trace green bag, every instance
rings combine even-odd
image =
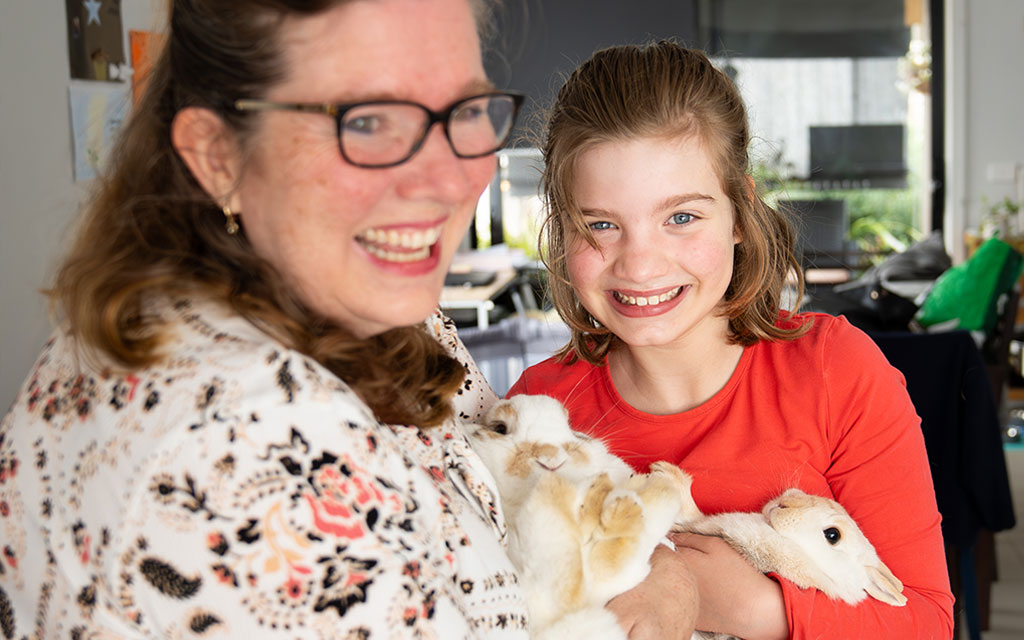
[[[936,281],[915,316],[916,322],[923,327],[927,327],[959,318],[958,329],[989,332],[993,331],[998,319],[997,303],[1001,295],[1011,290],[1020,276],[1024,265],[1024,257],[1010,245],[994,236],[984,242],[968,260],[945,271]]]

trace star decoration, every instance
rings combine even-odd
[[[88,11],[87,24],[92,24],[94,21],[97,25],[101,25],[99,14],[99,10],[102,4],[101,0],[83,0],[83,4]]]

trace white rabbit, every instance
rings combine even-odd
[[[908,600],[902,593],[903,585],[879,558],[874,548],[854,521],[840,504],[824,497],[808,494],[798,489],[790,489],[766,504],[760,513],[725,513],[707,516],[681,524],[675,529],[722,537],[755,567],[764,573],[773,572],[803,588],[815,587],[831,598],[855,604],[870,596],[893,606],[904,606]],[[732,636],[697,632],[693,639],[728,638]]]
[[[649,556],[675,523],[701,516],[690,495],[691,478],[674,465],[656,462],[649,474],[634,475],[626,463],[609,453],[602,442],[571,430],[565,408],[551,397],[522,395],[498,402],[486,415],[482,424],[468,428],[471,443],[495,477],[509,529],[509,556],[519,571],[526,595],[533,637],[555,639],[624,640],[626,636],[613,615],[603,607],[608,600],[640,583],[649,571]]]

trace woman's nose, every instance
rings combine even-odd
[[[404,176],[399,185],[399,194],[410,199],[428,199],[447,204],[457,204],[479,196],[496,167],[495,155],[476,159],[461,159],[456,156],[446,136],[442,124],[432,126],[420,149],[402,167]],[[487,163],[490,167],[490,174],[481,171],[481,165]]]

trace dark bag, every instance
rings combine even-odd
[[[952,266],[951,258],[945,251],[940,232],[935,231],[925,239],[914,244],[901,253],[894,254],[867,270],[857,280],[834,287],[833,291],[851,306],[841,312],[854,324],[868,331],[898,331],[907,330],[918,309],[918,305],[914,300],[899,293],[893,283],[914,281],[933,281]]]

